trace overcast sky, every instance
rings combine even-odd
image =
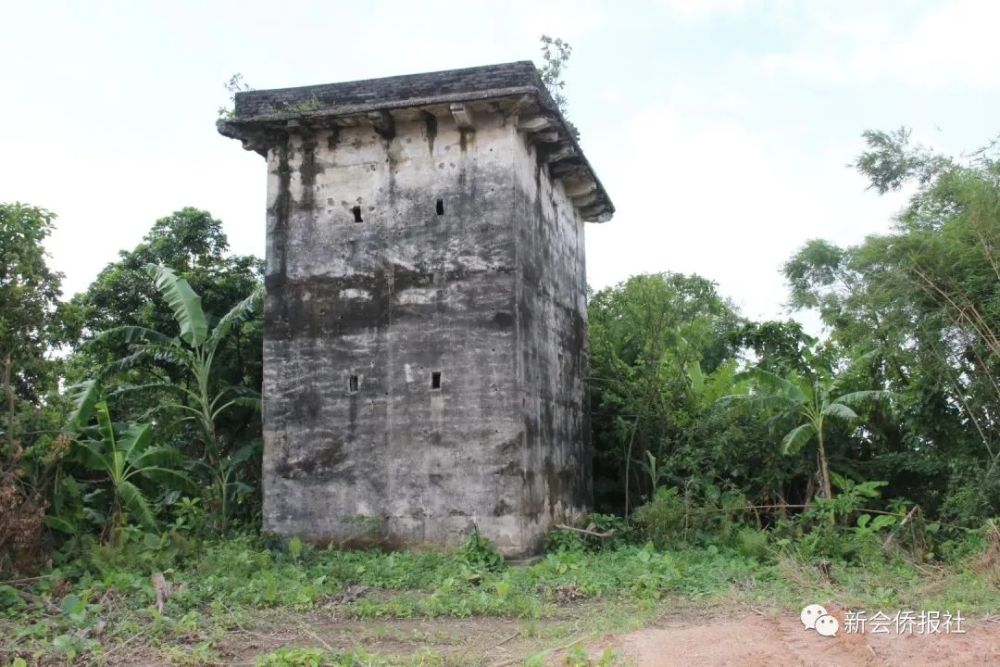
[[[58,2],[0,0],[0,201],[19,200],[56,211],[59,228],[49,244],[53,265],[66,274],[66,293],[82,290],[119,249],[134,247],[155,220],[185,205],[205,208],[223,220],[234,252],[262,254],[264,245],[265,161],[215,132],[216,109],[227,101],[223,82],[238,71],[256,88],[295,86],[538,58],[540,33],[562,36],[575,47],[566,78],[571,117],[581,130],[583,147],[618,208],[612,222],[588,226],[588,276],[593,287],[605,287],[638,272],[695,272],[709,278],[750,317],[783,317],[786,292],[780,273],[781,264],[808,239],[820,237],[847,244],[886,229],[903,199],[877,197],[847,165],[862,150],[861,131],[911,126],[919,140],[951,153],[975,149],[997,134],[1000,105],[1000,53],[995,34],[1000,21],[1000,1],[873,2],[732,0],[441,2],[252,2]]]

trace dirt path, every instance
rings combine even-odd
[[[805,629],[794,615],[756,614],[741,611],[740,618],[719,618],[697,619],[689,623],[675,619],[662,622],[657,625],[591,645],[592,654],[599,655],[602,649],[609,647],[641,667],[723,665],[758,666],[782,665],[863,666],[902,665],[913,667],[928,665],[1000,665],[1000,622],[970,621],[965,624],[966,633],[943,635],[849,634],[841,632],[835,637],[824,637]]]
[[[470,665],[489,667],[518,665],[531,655],[550,665],[565,665],[571,645],[582,644],[595,663],[608,648],[617,655],[616,665],[701,667],[710,665],[759,666],[861,666],[1000,665],[1000,618],[965,620],[965,634],[908,635],[838,633],[837,637],[824,637],[803,628],[795,613],[738,606],[730,616],[722,608],[674,610],[647,621],[650,625],[631,632],[605,634],[604,628],[621,623],[622,613],[606,605],[580,605],[563,608],[559,616],[535,621],[481,617],[464,619],[362,620],[337,618],[320,613],[264,615],[222,640],[215,665],[253,665],[257,657],[284,646],[310,646],[334,651],[363,650],[405,662],[417,656],[428,656],[427,664]],[[146,650],[117,664],[164,664]]]

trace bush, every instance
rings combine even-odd
[[[770,554],[768,533],[762,530],[758,530],[748,527],[744,527],[739,530],[736,535],[736,547],[738,552],[745,557],[763,561],[767,559]]]
[[[544,540],[544,548],[546,552],[570,551],[589,551],[594,552],[618,549],[636,541],[636,534],[632,526],[621,517],[611,514],[599,514],[595,513],[580,518],[572,523],[572,527],[594,533],[593,535],[582,532],[557,528],[549,529]]]
[[[682,531],[685,527],[685,509],[683,501],[678,497],[678,490],[674,488],[660,487],[656,492],[652,500],[639,508],[634,512],[632,519],[640,535],[645,539],[650,541],[659,548],[664,548],[683,539]]]
[[[486,571],[495,572],[504,568],[504,558],[495,548],[491,541],[481,535],[478,526],[474,526],[473,531],[458,553],[458,558],[471,569],[478,571]]]
[[[632,518],[641,536],[661,547],[681,542],[701,546],[715,544],[737,545],[739,530],[746,526],[747,504],[746,497],[737,492],[725,491],[710,483],[706,483],[702,480],[690,480],[682,497],[677,488],[663,487],[659,488],[650,502],[638,508]]]

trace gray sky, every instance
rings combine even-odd
[[[571,117],[582,131],[582,144],[619,210],[611,223],[587,226],[589,282],[601,288],[643,271],[695,272],[710,278],[751,317],[781,317],[786,294],[779,267],[807,239],[821,237],[845,244],[886,229],[902,197],[878,198],[847,165],[862,150],[861,131],[910,125],[919,140],[951,153],[975,149],[996,135],[1000,93],[999,3],[985,0],[867,2],[764,0],[397,2],[60,2],[0,0],[0,132],[5,150],[0,165],[0,201],[20,200],[57,212],[59,229],[49,245],[53,265],[66,274],[66,293],[82,290],[120,249],[133,247],[156,219],[186,205],[207,209],[223,220],[234,252],[263,253],[265,174],[263,159],[215,133],[216,108],[227,101],[222,82],[238,71],[256,88],[302,85],[537,58],[540,33],[562,36],[575,47],[566,78]]]

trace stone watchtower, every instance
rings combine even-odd
[[[323,541],[453,545],[462,542],[474,524],[507,555],[530,554],[549,525],[563,513],[586,509],[590,496],[589,416],[586,395],[587,358],[584,221],[606,222],[615,210],[531,62],[296,88],[238,93],[234,117],[219,123],[219,131],[266,157],[268,173],[264,380],[264,530]]]

